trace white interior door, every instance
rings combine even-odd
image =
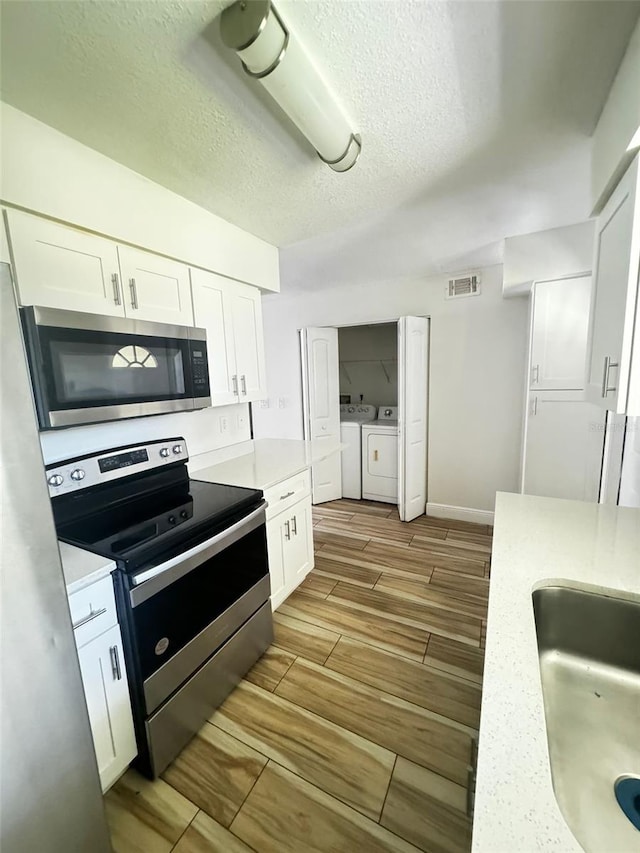
[[[398,322],[398,503],[400,520],[409,521],[425,513],[427,498],[427,449],[428,401],[429,319],[409,316],[400,318]]]
[[[303,370],[305,421],[305,437],[313,442],[319,452],[338,444],[340,440],[339,380],[338,337],[337,329],[310,327],[302,330],[301,339]],[[340,452],[336,451],[312,466],[312,502],[316,504],[341,498],[342,489]]]

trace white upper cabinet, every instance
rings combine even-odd
[[[256,287],[235,283],[231,289],[231,305],[235,345],[236,365],[239,387],[239,398],[241,402],[248,402],[260,399],[266,396],[265,363],[262,316],[260,291]]]
[[[249,402],[263,398],[266,394],[264,349],[260,292],[257,288],[236,282],[214,273],[191,268],[191,275],[195,325],[206,329],[212,405],[223,405],[241,402]]]
[[[591,285],[591,276],[581,276],[559,280],[536,282],[534,289],[530,388],[538,390],[575,390],[584,388],[588,338]]]
[[[591,323],[591,348],[588,372],[587,398],[614,413],[634,415],[640,414],[640,393],[630,382],[640,383],[640,376],[632,377],[632,352],[640,260],[640,194],[638,190],[639,174],[638,155],[614,191],[599,218],[596,236],[596,261],[594,269],[594,293]]]
[[[12,210],[6,211],[15,276],[21,305],[34,305],[123,317],[125,313],[120,277],[117,247],[107,239],[63,226],[51,221]]]
[[[194,317],[196,326],[206,329],[209,370],[210,392],[212,406],[233,404],[238,402],[238,389],[232,316],[230,309],[225,310],[225,303],[229,300],[228,289],[233,283],[221,276],[201,270],[192,268],[190,272],[192,287]]]
[[[128,317],[164,323],[193,326],[193,313],[190,290],[189,269],[186,265],[137,249],[125,246],[119,246],[118,251],[124,294],[125,312]]]

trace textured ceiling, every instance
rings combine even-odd
[[[216,18],[225,0],[178,2],[123,2],[3,0],[2,5],[2,97],[11,104],[284,249],[281,267],[285,286],[316,286],[434,272],[499,260],[501,238],[576,221],[589,215],[589,139],[640,10],[639,2],[461,2],[369,0],[278,1],[278,7],[308,47],[363,134],[363,155],[353,171],[337,175],[327,168],[258,85],[242,75],[236,58],[221,46]]]

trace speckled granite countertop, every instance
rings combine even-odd
[[[536,587],[561,584],[595,590],[602,589],[615,590],[622,598],[640,596],[640,510],[588,503],[497,493],[481,718],[472,847],[473,853],[538,853],[544,851],[579,853],[582,849],[563,817],[554,795],[550,770],[531,592]]]

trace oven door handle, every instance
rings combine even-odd
[[[234,524],[209,539],[169,560],[131,577],[134,588],[129,593],[132,607],[137,606],[169,585],[184,576],[207,560],[221,552],[248,533],[265,523],[267,501],[263,501],[257,508]]]

